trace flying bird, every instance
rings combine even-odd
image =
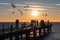
[[[23,7],[25,8],[29,8],[29,6],[27,5],[25,6]],[[28,9],[25,9],[26,12]]]
[[[14,14],[13,10],[12,13],[13,14]]]
[[[22,11],[20,11],[21,15],[23,15]]]
[[[26,8],[26,6],[23,7]]]
[[[12,3],[10,4],[13,6],[11,7],[16,8],[16,6]]]
[[[20,9],[17,10],[20,11]]]
[[[28,4],[26,7],[30,8],[29,7]]]
[[[29,6],[27,5],[25,6],[23,7],[25,8],[29,8]]]

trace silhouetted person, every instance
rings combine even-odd
[[[47,23],[49,24],[50,23],[48,19]]]
[[[38,26],[38,21],[36,20],[31,20],[31,27],[35,27]]]
[[[17,30],[19,26],[19,20],[17,19],[15,23],[16,26],[15,27]]]
[[[43,21],[42,19],[40,23],[41,27],[45,27],[44,19]]]
[[[47,26],[51,25],[50,24],[49,19],[47,22]]]
[[[52,26],[52,22],[51,24],[49,21],[48,19],[47,24]]]

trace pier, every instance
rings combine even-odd
[[[43,23],[44,21],[41,21],[41,23],[39,23],[39,24],[41,24],[41,25],[38,25],[38,21],[35,20],[31,20],[31,23],[29,25],[26,25],[26,23],[25,22],[23,23],[21,28],[19,28],[19,21],[17,19],[15,23],[15,28],[13,28],[13,24],[10,25],[10,28],[9,28],[10,30],[7,30],[6,32],[4,32],[4,24],[3,24],[3,29],[2,29],[2,32],[0,32],[0,40],[4,40],[9,38],[10,40],[13,40],[13,37],[15,37],[15,40],[23,40],[23,35],[25,35],[25,37],[24,37],[25,39],[24,40],[30,40],[30,38],[32,38],[33,40],[37,40],[37,38],[41,38],[49,34],[51,31],[53,29],[51,28],[52,25],[51,24],[48,24],[48,25],[43,25],[41,23]],[[34,35],[31,37],[30,35]]]

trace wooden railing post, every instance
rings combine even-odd
[[[44,28],[44,36],[45,34],[45,26]]]
[[[21,36],[21,40],[22,40],[22,34],[19,36]]]
[[[19,40],[19,35],[18,34],[15,36],[15,40]]]
[[[11,36],[10,39],[11,40],[13,40]]]
[[[13,25],[11,23],[10,31],[11,33],[13,29]]]
[[[3,36],[4,34],[4,23],[3,25]]]
[[[36,40],[36,25],[33,30],[34,40]]]
[[[13,25],[11,23],[10,32],[11,33],[13,29]],[[10,40],[13,40],[11,35]]]
[[[3,36],[4,34],[4,23],[3,25]],[[2,39],[1,37],[1,40],[4,40],[4,35]]]
[[[39,29],[39,37],[41,37],[41,26]]]
[[[50,25],[50,27],[50,33],[52,30]]]
[[[47,28],[48,30],[48,34],[49,32],[49,26]]]
[[[27,29],[26,32],[26,40],[29,40],[29,35],[30,31],[29,33]]]

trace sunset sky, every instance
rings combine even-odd
[[[22,22],[26,21],[27,22],[31,20],[31,19],[35,19],[40,21],[42,18],[44,21],[45,18],[43,14],[47,14],[46,20],[50,20],[52,22],[60,22],[60,0],[0,0],[0,22],[13,22],[17,19],[19,19],[20,22]],[[37,11],[38,13],[38,15],[37,16],[33,16],[32,13],[33,11]],[[12,2],[16,7],[17,8],[13,8],[11,4]],[[28,5],[30,7],[28,8],[24,8],[24,6],[25,6]],[[23,14],[22,16],[20,12],[21,10]],[[12,11],[14,11],[14,14],[12,14]],[[19,8],[20,10],[19,12],[18,10]],[[28,10],[25,10],[26,9]]]

